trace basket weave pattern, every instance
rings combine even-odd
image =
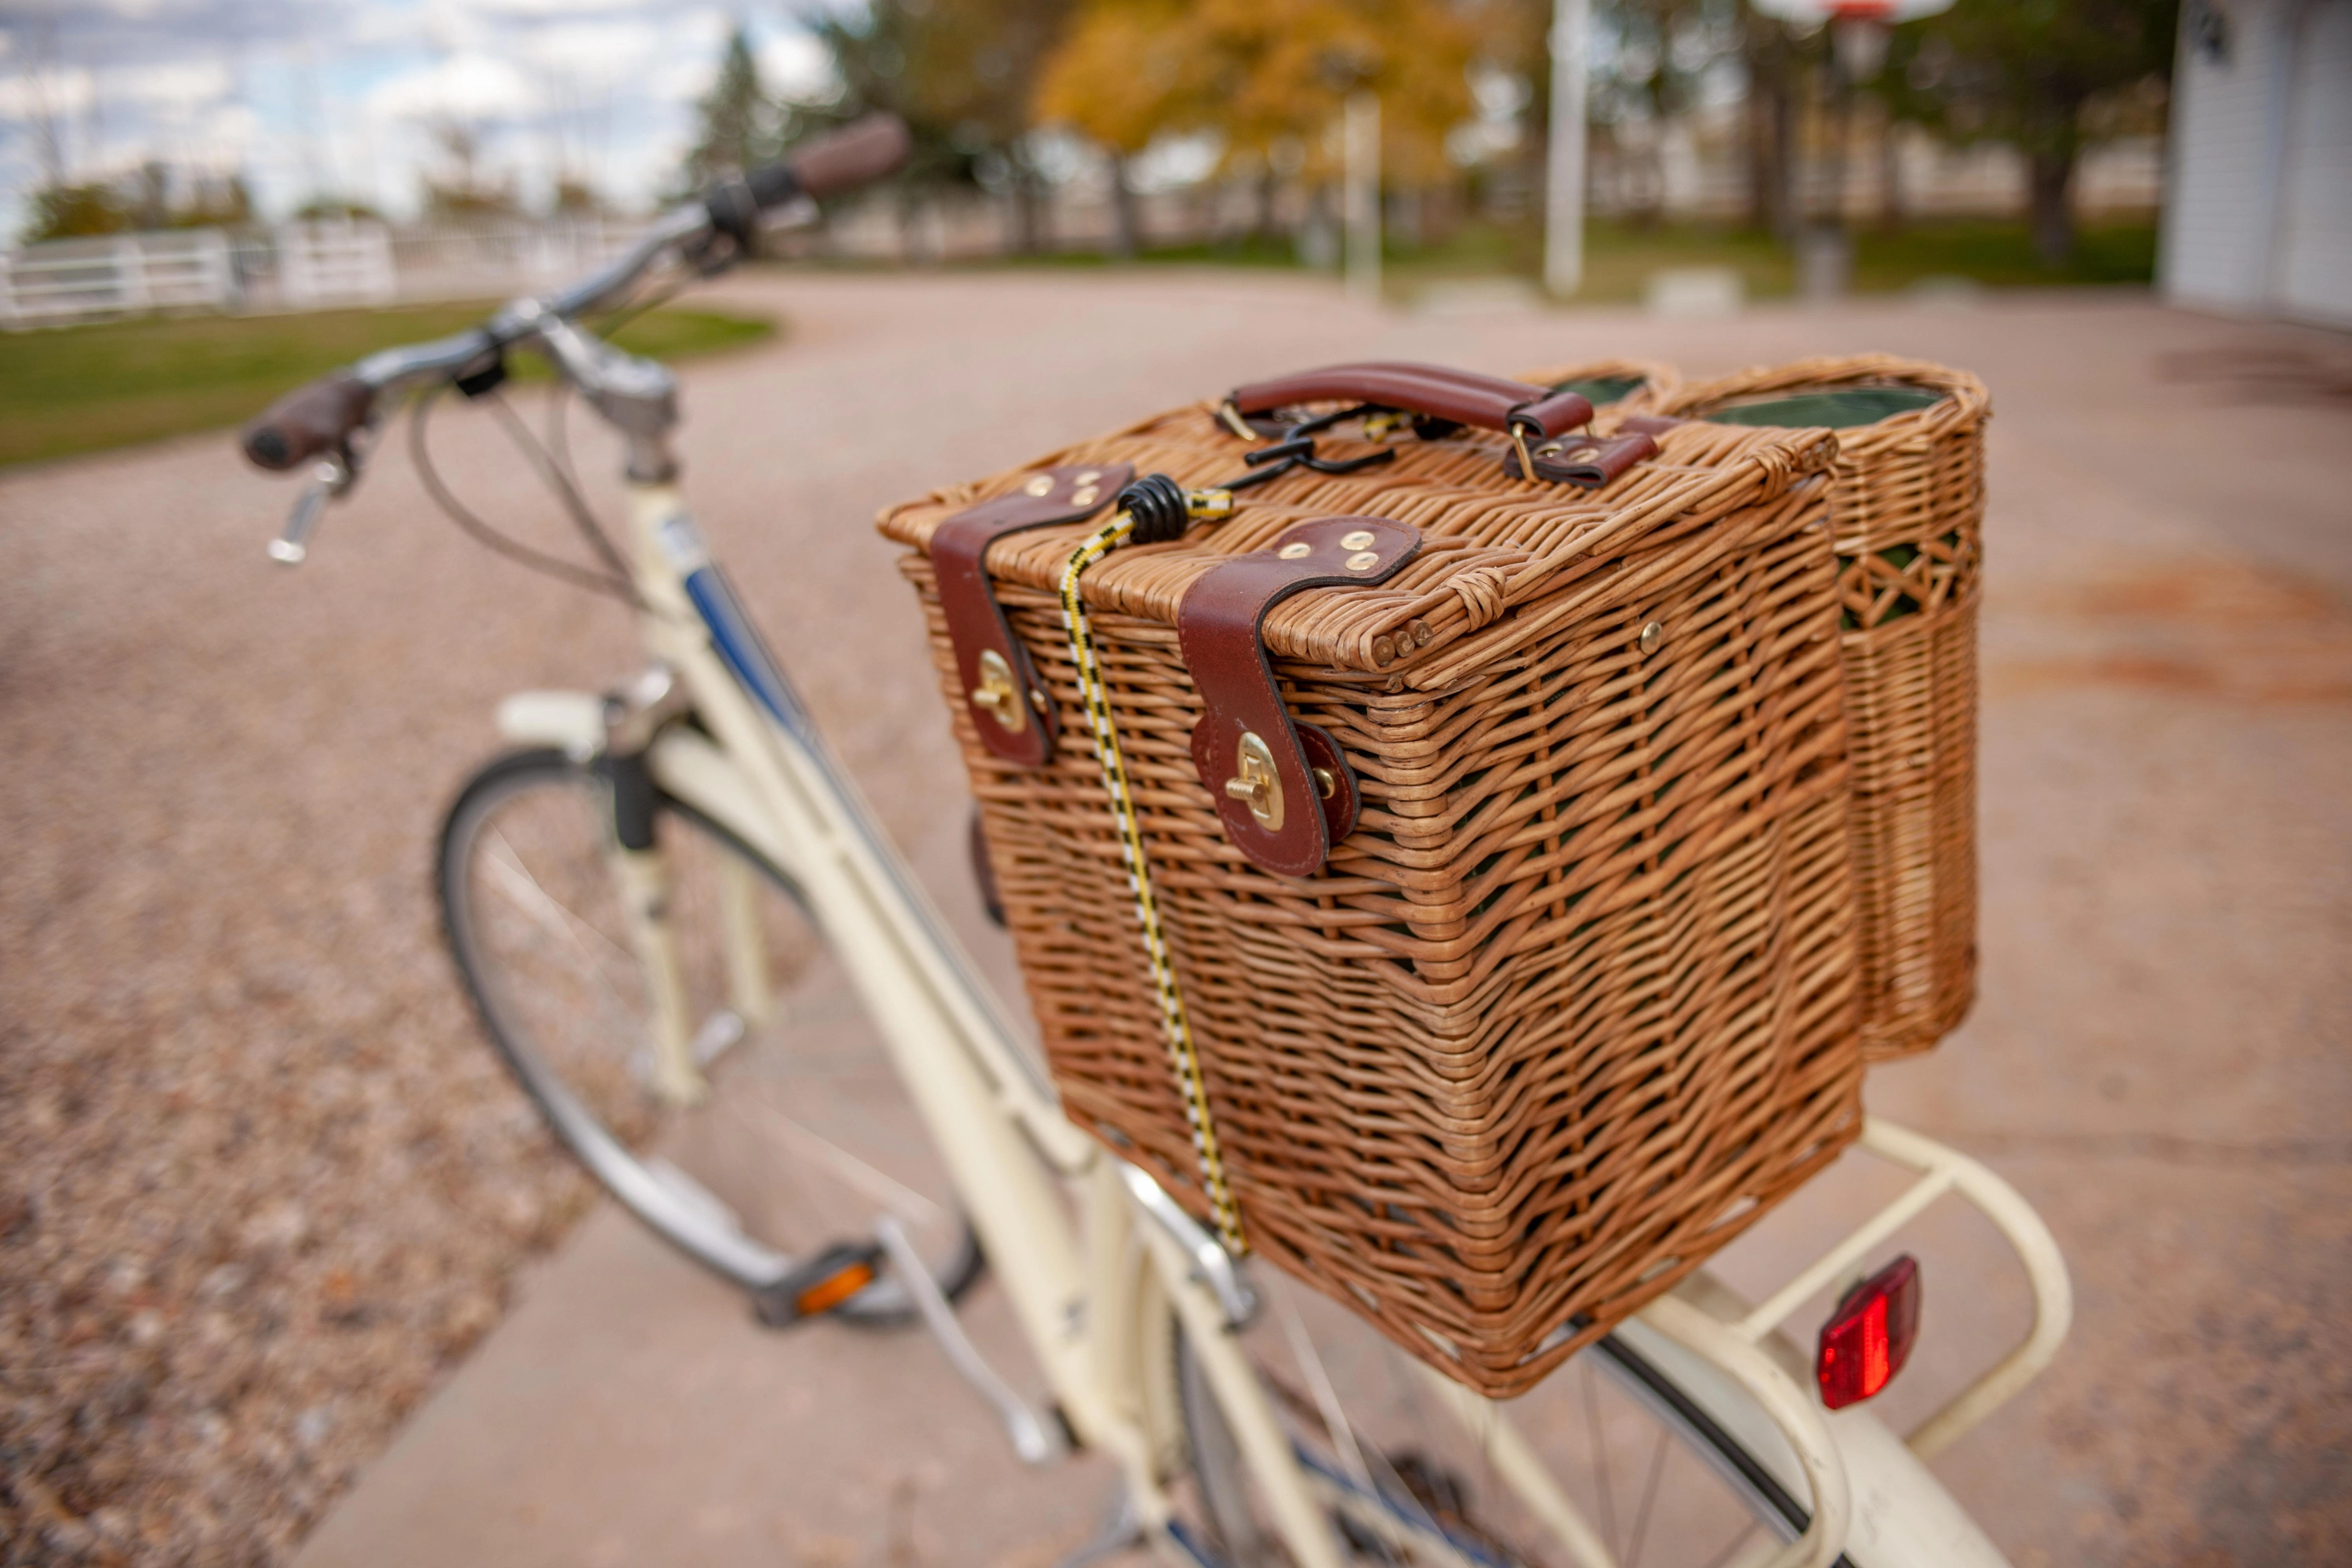
[[[1853,838],[1861,920],[1863,1042],[1868,1059],[1885,1059],[1926,1050],[1961,1022],[1974,1000],[1976,968],[1975,769],[1978,597],[1985,499],[1983,435],[1990,398],[1977,377],[1945,367],[1882,355],[1812,359],[1628,399],[1628,409],[1698,417],[1740,401],[1861,386],[1897,385],[1943,393],[1934,405],[1840,432],[1830,520],[1836,551],[1853,775]],[[1725,456],[1736,455],[1751,426],[1708,426]]]
[[[1833,1156],[1859,1126],[1844,743],[1819,433],[1748,431],[1735,452],[1712,429],[1682,436],[1598,498],[1501,479],[1498,440],[1406,441],[1393,464],[1346,477],[1298,473],[1248,495],[1232,520],[1172,544],[1120,551],[1082,583],[1219,1137],[1251,1247],[1365,1314],[1404,1348],[1489,1394],[1516,1393],[1678,1279]],[[1192,1141],[1165,1050],[1104,789],[1082,736],[1076,678],[1048,584],[1082,527],[1005,538],[988,555],[1001,601],[1065,716],[1063,742],[1046,769],[1005,765],[977,742],[925,556],[908,554],[1046,1050],[1070,1115],[1207,1215]],[[1259,871],[1227,841],[1188,747],[1202,710],[1171,626],[1181,591],[1221,555],[1260,548],[1296,521],[1343,513],[1387,516],[1424,531],[1421,556],[1380,587],[1298,595],[1268,616],[1265,636],[1295,715],[1330,732],[1360,778],[1364,811],[1319,878],[1292,880]],[[1042,461],[1125,461],[1198,485],[1238,472],[1243,444],[1188,408]],[[1016,473],[886,513],[885,533],[919,548],[943,516],[1015,483]]]

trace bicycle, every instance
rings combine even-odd
[[[403,396],[415,393],[415,452],[435,498],[509,554],[633,607],[649,656],[644,673],[608,694],[523,692],[500,706],[499,729],[519,749],[488,763],[458,793],[440,841],[437,879],[451,952],[486,1032],[559,1139],[621,1205],[689,1258],[742,1289],[765,1324],[924,1325],[1033,1463],[1084,1444],[1116,1458],[1125,1484],[1120,1513],[1079,1563],[1142,1540],[1170,1560],[1206,1565],[1391,1563],[1637,1563],[1652,1552],[1691,1563],[1998,1563],[2001,1557],[1923,1463],[2026,1384],[2055,1352],[2072,1309],[2063,1262],[2024,1200],[1973,1160],[1878,1120],[1861,1146],[1917,1176],[1903,1194],[1754,1305],[1703,1270],[1607,1336],[1508,1413],[1405,1358],[1331,1303],[1253,1273],[1160,1189],[1065,1120],[1046,1076],[871,817],[697,530],[677,487],[676,384],[664,368],[608,347],[579,319],[625,303],[658,268],[707,277],[752,251],[760,226],[887,173],[904,153],[904,128],[875,120],[675,210],[635,248],[570,290],[508,305],[475,331],[375,355],[285,397],[247,430],[246,454],[266,468],[316,466],[271,554],[295,563]],[[2034,1289],[2028,1337],[1915,1432],[1898,1438],[1860,1404],[1831,1412],[1814,1388],[1827,1372],[1780,1330],[1793,1312],[1947,1193],[1978,1206],[2011,1243]],[[445,391],[494,392],[510,351],[533,350],[625,442],[628,545],[610,542],[549,447],[527,448],[584,532],[598,566],[533,555],[464,511],[430,468],[424,415]],[[962,1335],[954,1307],[988,1268],[995,1272],[1036,1358],[1049,1401],[1027,1400]],[[1631,1436],[1648,1440],[1637,1504],[1622,1518],[1616,1474]]]

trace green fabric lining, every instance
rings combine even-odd
[[[1922,388],[1895,385],[1847,387],[1773,398],[1716,408],[1702,416],[1708,422],[1736,426],[1790,428],[1847,428],[1874,424],[1885,418],[1930,406],[1942,399],[1944,394]]]
[[[1644,378],[1637,376],[1618,377],[1593,377],[1572,379],[1552,384],[1551,391],[1573,393],[1582,396],[1596,408],[1618,402],[1643,384]]]

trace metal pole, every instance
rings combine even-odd
[[[1545,285],[1554,296],[1570,296],[1578,290],[1582,280],[1586,147],[1586,54],[1590,16],[1590,0],[1556,0],[1549,45],[1552,70],[1550,112],[1546,182]]]
[[[1381,289],[1381,136],[1380,102],[1375,93],[1360,89],[1346,100],[1344,123],[1344,218],[1346,232],[1346,270],[1349,291],[1359,298],[1377,303]]]

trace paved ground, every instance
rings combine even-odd
[[[961,790],[908,603],[866,521],[879,503],[1261,373],[1332,358],[1416,355],[1501,371],[1590,354],[1648,353],[1701,373],[1815,353],[1884,348],[1976,368],[1996,393],[1983,742],[1984,993],[1975,1018],[1935,1056],[1876,1074],[1873,1107],[1992,1160],[2053,1222],[2079,1284],[2076,1336],[2046,1381],[1938,1468],[2019,1563],[2319,1563],[2352,1557],[2352,1363],[2336,1352],[2352,1295],[2352,992],[2345,959],[2352,931],[2352,525],[2346,510],[2352,346],[2340,338],[2166,313],[2128,296],[2066,295],[1952,311],[1891,304],[1673,323],[1622,313],[1378,316],[1296,279],[1133,274],[737,282],[730,291],[791,315],[790,342],[688,374],[689,481],[709,531],[890,825],[970,929],[952,840]],[[55,969],[139,976],[202,945],[207,1018],[274,1009],[415,1040],[403,1078],[362,1057],[331,1072],[413,1089],[418,1064],[473,1051],[429,950],[423,854],[435,811],[489,735],[494,698],[515,685],[603,681],[623,658],[617,622],[478,554],[426,513],[404,458],[390,456],[299,578],[267,574],[257,549],[286,498],[204,439],[0,479],[0,526],[34,564],[0,602],[34,678],[5,686],[11,735],[52,766],[12,771],[11,832],[25,835],[94,799],[154,820],[47,853],[35,897],[7,905]],[[735,1302],[603,1209],[522,1280],[513,1311],[415,1412],[308,1542],[303,1562],[1044,1563],[1087,1531],[1108,1484],[1099,1468],[1024,1474],[925,1342],[757,1332]],[[2019,1293],[1957,1296],[1984,1238],[1948,1226],[1931,1233],[1929,1346],[1917,1390],[2015,1326]],[[452,419],[451,471],[499,495],[487,435]],[[45,1039],[82,1026],[20,959],[11,988],[59,1010],[26,1026]],[[479,1193],[445,1175],[448,1224],[496,1238]],[[1807,1225],[1799,1215],[1758,1234],[1739,1267],[1760,1270]],[[168,997],[146,984],[138,1025],[169,1045]],[[1000,1300],[985,1292],[972,1311],[982,1342],[1008,1345]],[[286,836],[310,841],[303,883],[277,880]],[[351,993],[339,1014],[303,991],[324,967]],[[289,1310],[315,1312],[332,1275],[303,1276]],[[389,1411],[433,1372],[406,1363]],[[383,1430],[360,1415],[348,1463]],[[289,1054],[271,1092],[302,1094]],[[209,830],[174,833],[176,800]],[[506,1106],[480,1086],[483,1128]]]

